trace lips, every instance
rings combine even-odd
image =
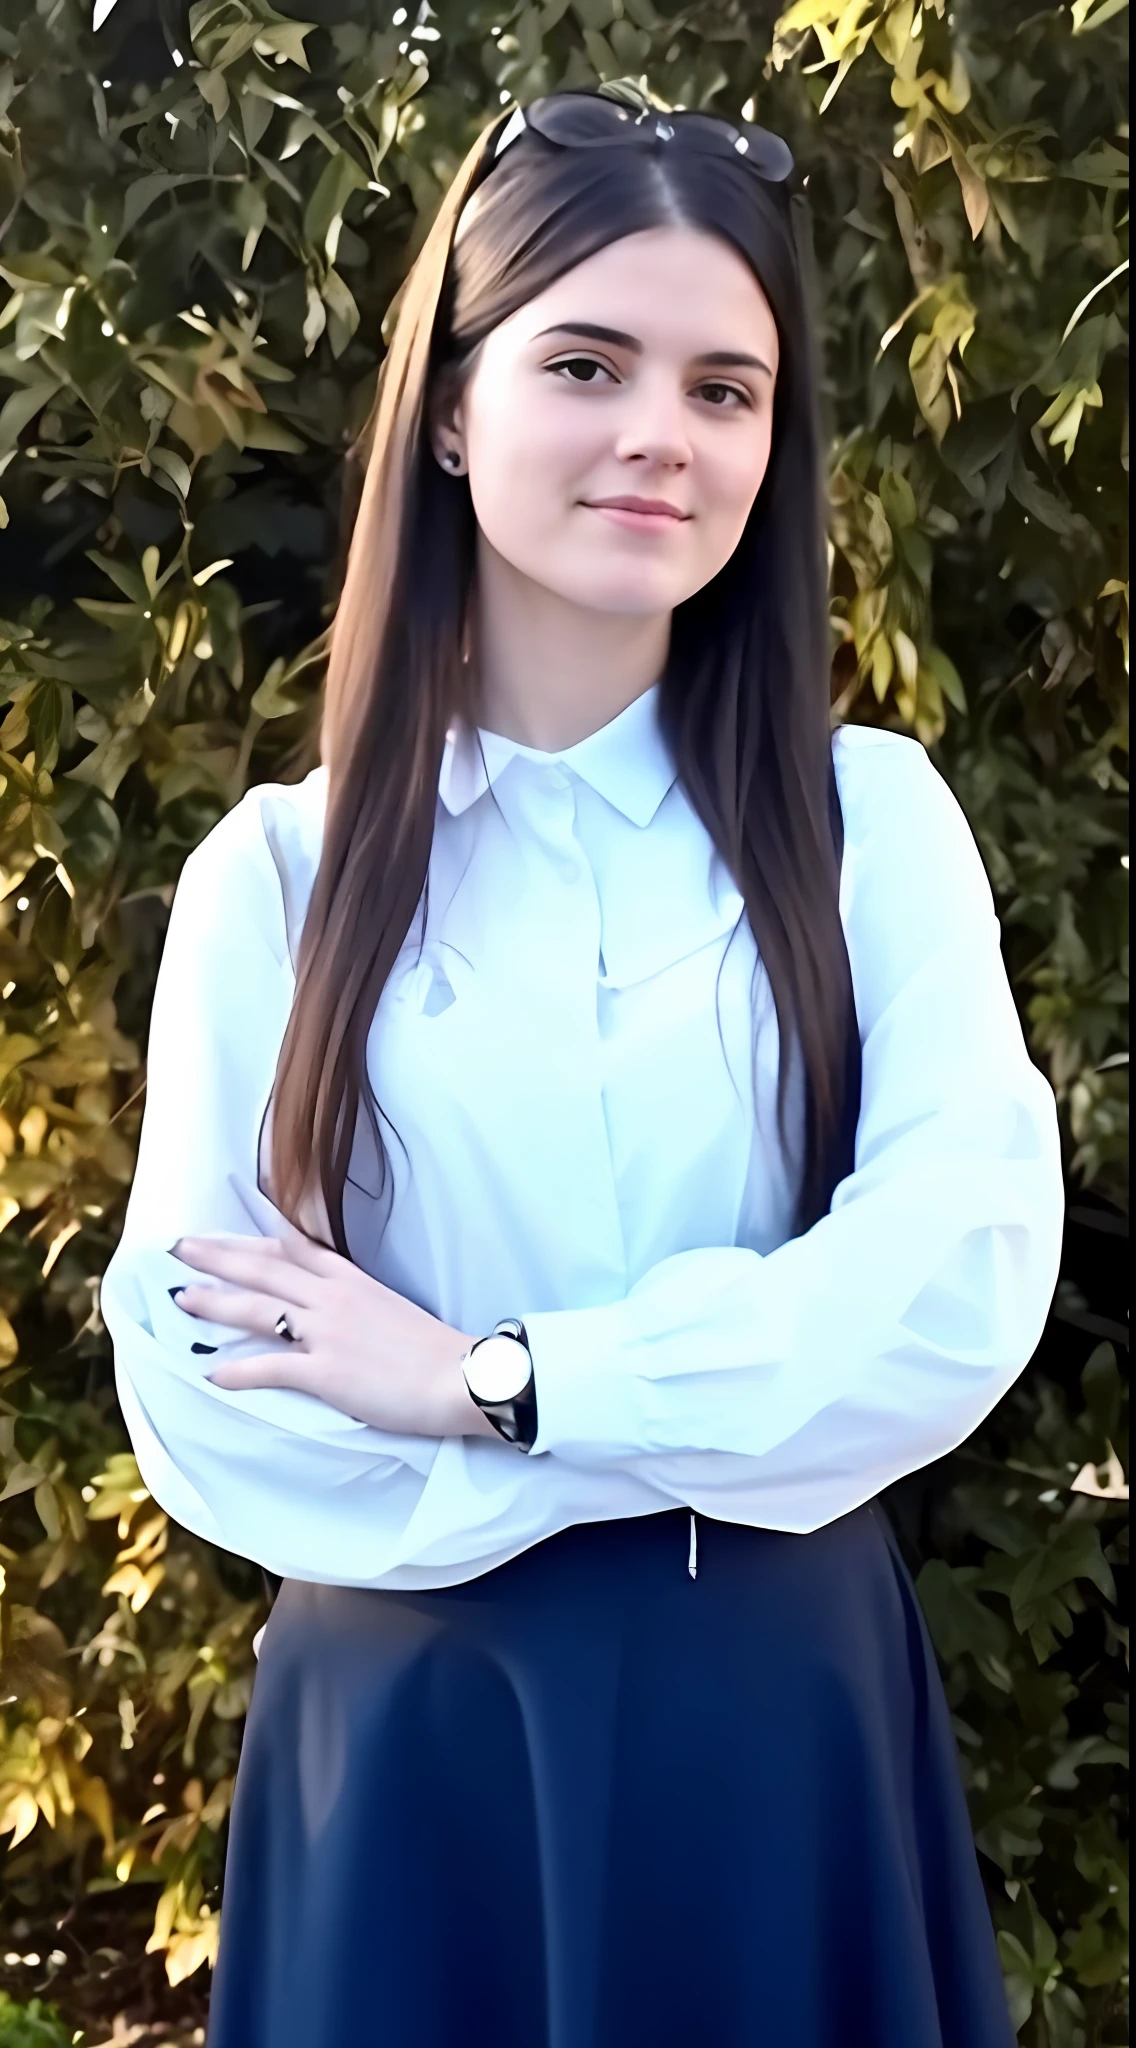
[[[601,500],[583,501],[587,508],[593,510],[610,525],[643,535],[673,532],[691,516],[664,500],[643,498],[635,496],[620,496]]]
[[[591,509],[626,513],[646,518],[680,522],[691,516],[664,500],[627,495],[607,498],[600,500],[585,501]]]

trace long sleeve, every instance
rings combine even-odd
[[[524,1317],[535,1363],[540,1428],[533,1455],[640,1474],[666,1495],[718,1513],[805,1529],[819,1526],[961,1443],[997,1403],[1033,1354],[1057,1280],[1062,1228],[1062,1178],[1054,1095],[1028,1056],[1000,954],[998,925],[986,872],[960,806],[919,745],[896,736],[843,730],[835,743],[847,837],[840,902],[853,972],[863,1053],[863,1091],[853,1170],[836,1189],[829,1215],[767,1256],[740,1246],[686,1250],[653,1265],[619,1301],[577,1310],[536,1310]]]
[[[143,1480],[156,1501],[184,1528],[283,1577],[320,1583],[423,1589],[461,1582],[503,1562],[556,1528],[608,1515],[635,1515],[666,1504],[648,1481],[629,1471],[600,1476],[546,1459],[538,1465],[501,1440],[393,1435],[371,1427],[306,1394],[282,1389],[225,1390],[206,1377],[221,1359],[261,1354],[277,1342],[179,1311],[167,1290],[202,1277],[168,1249],[183,1234],[279,1235],[284,1220],[260,1185],[261,1133],[295,985],[288,937],[301,923],[304,891],[319,850],[306,812],[312,792],[272,785],[249,792],[186,859],[175,892],[153,998],[147,1054],[147,1090],[137,1161],[122,1231],[102,1279],[99,1304],[113,1344],[119,1402]]]
[[[136,1168],[121,1236],[103,1277],[100,1308],[113,1341],[119,1400],[143,1478],[157,1502],[189,1531],[286,1576],[370,1585],[403,1571],[402,1584],[464,1575],[521,1547],[502,1538],[501,1526],[515,1510],[516,1454],[503,1445],[386,1435],[310,1396],[289,1390],[226,1391],[205,1377],[219,1359],[261,1354],[275,1342],[182,1313],[168,1295],[170,1286],[202,1278],[167,1249],[181,1234],[279,1234],[284,1219],[258,1185],[258,1144],[294,986],[280,875],[264,833],[257,792],[251,792],[186,860],[176,889],[154,993],[147,1058],[147,1093]],[[193,1352],[193,1343],[216,1345],[213,1355]],[[467,1569],[449,1570],[456,1554]]]

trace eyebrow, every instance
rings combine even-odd
[[[541,339],[554,334],[568,334],[603,342],[638,355],[643,353],[643,343],[631,334],[591,322],[573,320],[558,323],[533,338]],[[693,359],[698,366],[715,368],[748,367],[757,369],[772,377],[772,369],[762,358],[746,352],[735,350],[715,350],[702,353]]]

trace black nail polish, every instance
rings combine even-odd
[[[171,1298],[176,1302],[181,1293],[186,1290],[184,1282],[183,1284],[172,1286],[167,1290]]]
[[[210,1354],[216,1351],[219,1347],[204,1343],[196,1342],[191,1345],[191,1352],[198,1354]]]

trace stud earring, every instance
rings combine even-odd
[[[455,449],[448,449],[443,458],[444,467],[452,474],[457,474],[462,468],[462,459],[460,453]]]

